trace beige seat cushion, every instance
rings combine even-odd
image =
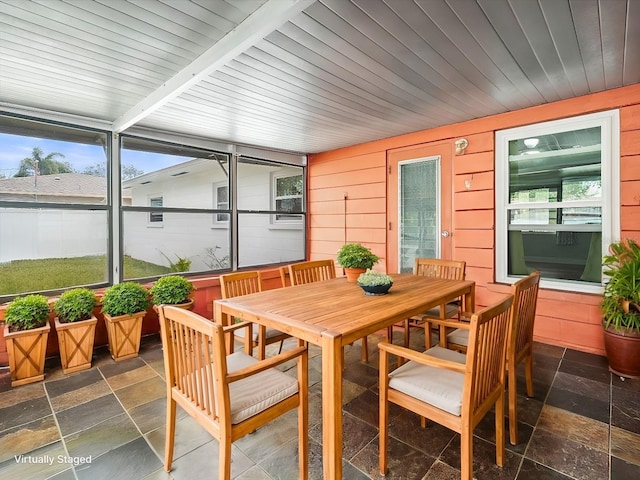
[[[465,329],[457,329],[447,335],[447,341],[454,344],[459,345],[468,346],[469,332]]]
[[[438,346],[435,346],[422,353],[444,360],[451,361],[463,364],[467,363],[466,362],[466,355],[459,352]]]
[[[389,374],[390,379],[389,384],[390,388],[397,390],[443,410],[457,416],[461,416],[462,398],[464,379],[464,374],[441,368],[427,366],[410,361]],[[457,352],[449,351],[453,354],[460,355],[464,358],[461,363],[465,363],[466,357]],[[433,356],[450,355],[445,352],[439,352]]]
[[[297,379],[276,369],[273,368],[230,384],[231,424],[237,424],[255,415],[273,405],[293,395],[298,392],[298,384]],[[227,371],[231,372],[255,364],[258,360],[242,352],[235,352],[227,357]]]
[[[440,318],[440,307],[435,307],[430,309],[424,313],[410,318],[414,320],[421,321],[426,317],[435,318]],[[451,318],[457,316],[459,311],[459,306],[454,303],[450,303],[445,305],[445,318]]]
[[[266,339],[273,338],[282,335],[282,332],[276,329],[270,328],[266,328]],[[252,337],[254,342],[258,340],[259,330],[258,332],[259,326],[258,324],[253,324],[252,331]],[[244,338],[246,334],[247,328],[243,328],[235,331],[236,336]]]

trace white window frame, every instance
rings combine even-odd
[[[495,181],[496,209],[496,236],[495,240],[496,270],[496,282],[512,284],[522,277],[508,276],[508,218],[507,211],[513,208],[522,208],[522,204],[509,204],[509,142],[518,139],[547,135],[557,132],[597,127],[601,127],[601,173],[602,195],[601,201],[602,223],[602,255],[606,254],[609,243],[619,240],[620,224],[620,130],[618,109],[602,112],[497,131],[495,135],[496,155]],[[587,293],[602,293],[602,286],[587,283],[557,279],[541,279],[541,287],[553,289]],[[546,203],[528,203],[526,208],[546,208]],[[560,208],[562,203],[554,203],[553,208]]]
[[[219,194],[219,189],[226,187],[227,189],[227,202],[222,202],[227,204],[226,210],[230,210],[230,191],[228,182],[217,182],[213,184],[213,205],[214,209],[220,209]],[[213,223],[214,227],[218,226],[221,227],[228,228],[229,222],[230,214],[224,214],[227,215],[227,220],[222,220],[218,219],[218,215],[223,215],[220,213],[213,213]]]
[[[272,215],[271,221],[273,225],[280,225],[293,228],[301,228],[303,224],[303,215],[301,211],[300,213],[277,213]],[[277,200],[289,198],[300,198],[303,203],[304,201],[304,194],[285,196],[277,196],[277,179],[302,176],[302,171],[300,174],[280,173],[276,173],[272,174],[272,209],[276,211]],[[277,217],[280,215],[295,215],[295,218],[281,219]]]
[[[163,221],[164,221],[162,213],[149,212],[148,219],[148,225],[151,227],[159,227],[163,226]],[[148,205],[151,207],[162,207],[164,202],[163,201],[163,194],[154,194],[152,195],[148,195]],[[159,199],[160,201],[161,205],[154,205],[153,203]],[[154,215],[159,216],[159,220],[153,220]]]

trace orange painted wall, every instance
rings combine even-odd
[[[508,286],[495,283],[494,220],[494,131],[535,123],[612,109],[620,109],[620,159],[621,237],[640,241],[640,84],[585,96],[432,129],[309,156],[309,201],[310,223],[308,234],[310,258],[335,258],[336,252],[344,242],[359,242],[368,246],[382,258],[379,269],[386,269],[386,243],[388,222],[395,222],[394,212],[386,212],[386,165],[387,151],[432,142],[453,141],[462,137],[469,139],[469,146],[463,155],[453,156],[453,226],[454,258],[467,260],[467,277],[477,282],[477,306],[486,306],[508,291]],[[537,341],[564,346],[593,353],[604,354],[599,306],[600,296],[541,289],[534,335]],[[466,190],[465,180],[471,181],[471,188]]]

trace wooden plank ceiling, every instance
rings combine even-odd
[[[500,113],[640,82],[640,0],[154,0],[0,0],[0,107],[5,110],[33,109],[81,116],[108,122],[116,132],[140,127],[300,153],[312,153]]]

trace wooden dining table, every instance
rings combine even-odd
[[[475,301],[475,282],[442,279],[406,274],[392,275],[394,283],[388,294],[379,296],[367,296],[357,284],[347,282],[346,278],[339,278],[214,301],[214,319],[227,325],[233,317],[274,328],[322,348],[322,375],[323,463],[324,479],[342,479],[342,449],[343,441],[342,418],[342,383],[343,361],[342,348],[361,338],[437,306],[460,297],[464,298],[464,311],[473,312]]]

